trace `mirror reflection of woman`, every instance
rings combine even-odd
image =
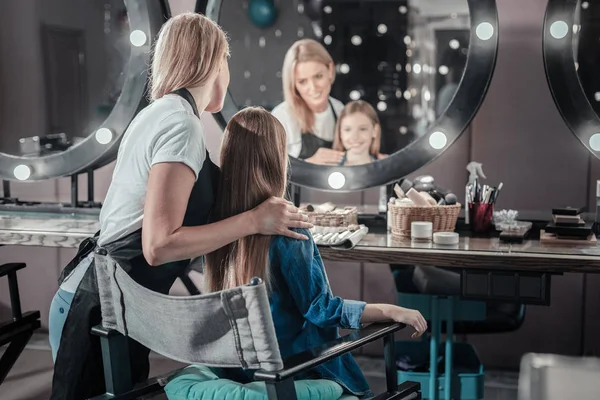
[[[271,113],[285,126],[287,137],[287,148],[289,155],[316,164],[337,165],[342,161],[343,152],[332,149],[333,145],[334,133],[337,117],[343,108],[343,103],[336,99],[330,97],[331,87],[335,79],[335,68],[332,58],[325,48],[317,41],[310,39],[303,39],[294,43],[287,52],[285,56],[282,71],[284,102],[275,107]]]
[[[336,125],[333,149],[344,153],[339,164],[348,166],[353,165],[360,165],[370,163],[387,156],[380,153],[381,135],[381,128],[378,116],[373,107],[368,103],[361,100],[348,103],[341,112],[339,119]]]

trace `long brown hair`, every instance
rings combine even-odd
[[[335,79],[335,72],[333,60],[331,56],[322,44],[312,39],[303,39],[295,42],[288,50],[285,55],[282,70],[282,78],[284,98],[290,107],[295,118],[299,121],[302,132],[310,132],[314,129],[315,117],[314,112],[311,110],[296,90],[295,73],[295,68],[298,63],[311,61],[320,62],[329,68],[332,72],[332,86]]]
[[[248,107],[235,114],[226,126],[221,153],[221,172],[212,217],[213,221],[222,220],[254,208],[272,196],[283,197],[286,185],[287,165],[286,135],[284,127],[272,114],[260,107]],[[268,256],[271,236],[253,235],[241,239],[211,253],[206,255],[205,276],[206,289],[212,292],[248,284],[253,277],[259,277],[269,283],[269,267]]]
[[[338,151],[346,151],[341,140],[341,121],[347,116],[356,113],[361,113],[368,117],[373,124],[375,129],[375,136],[372,141],[369,152],[373,157],[378,157],[380,152],[381,132],[381,125],[376,111],[368,102],[361,100],[357,100],[346,104],[339,117],[335,129],[334,142],[332,148]]]

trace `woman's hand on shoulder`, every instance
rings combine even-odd
[[[380,160],[381,160],[386,158],[390,156],[388,154],[384,154],[380,153],[377,155],[377,159]]]
[[[327,165],[338,165],[342,160],[344,154],[343,152],[327,148],[321,147],[316,151],[314,155],[304,161],[306,161],[314,164]]]
[[[250,211],[252,224],[253,224],[256,232],[263,235],[280,235],[302,240],[308,240],[307,236],[291,230],[290,228],[303,228],[308,229],[312,227],[306,215],[300,213],[298,209],[290,202],[282,198],[276,197],[271,197],[252,210]]]

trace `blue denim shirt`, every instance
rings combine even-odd
[[[270,302],[272,315],[281,354],[284,359],[300,352],[316,347],[339,337],[338,328],[359,329],[361,317],[366,304],[358,301],[346,300],[333,296],[319,251],[308,230],[297,228],[297,232],[307,235],[311,239],[303,241],[280,236],[274,237],[271,243],[269,255],[270,261]],[[295,379],[323,378],[333,380],[340,384],[346,391],[358,396],[371,395],[368,384],[351,354],[346,354],[321,365]]]

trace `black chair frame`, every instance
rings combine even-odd
[[[26,267],[26,263],[8,263],[0,266],[0,278],[7,275],[8,281],[12,313],[12,320],[4,321],[0,321],[0,347],[9,344],[5,351],[0,359],[0,386],[4,381],[8,374],[25,348],[36,329],[40,328],[40,311],[33,311],[22,313],[17,278],[17,271]]]
[[[293,382],[295,376],[334,358],[359,348],[376,340],[383,339],[384,347],[386,379],[386,392],[375,396],[373,400],[421,400],[420,384],[415,382],[405,382],[399,385],[395,357],[395,348],[394,333],[404,328],[405,324],[395,323],[377,323],[356,331],[324,345],[295,355],[285,360],[283,369],[275,372],[260,370],[255,372],[254,377],[255,381],[265,381],[269,400],[296,400],[295,388]],[[92,328],[92,333],[100,337],[106,387],[106,393],[91,400],[126,400],[137,399],[143,396],[164,392],[164,387],[172,376],[182,370],[174,371],[164,375],[152,378],[142,384],[134,385],[131,376],[127,338],[115,330],[108,330],[100,326]]]

